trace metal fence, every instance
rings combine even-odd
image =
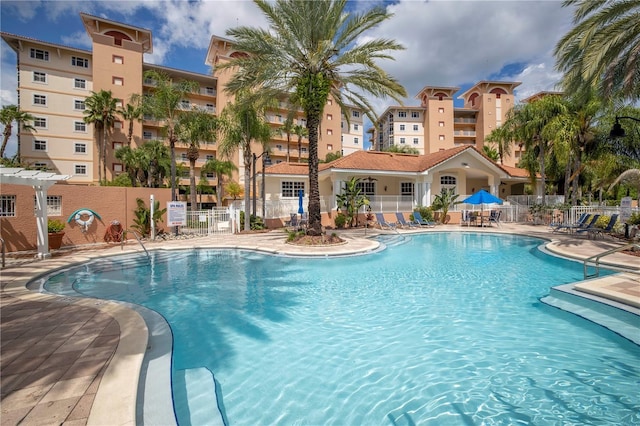
[[[215,208],[210,210],[187,211],[187,225],[180,227],[180,233],[187,235],[204,235],[208,236],[220,234],[233,234],[233,224],[234,220],[231,209],[227,208]]]

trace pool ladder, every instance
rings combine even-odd
[[[132,230],[128,230],[128,232],[131,232],[134,236],[140,245],[143,249],[146,254],[148,259],[150,259],[150,255],[148,251],[144,245],[141,239],[136,231]],[[124,237],[121,246],[122,248],[124,244],[124,243]]]
[[[595,278],[599,276],[600,268],[600,259],[608,255],[633,248],[637,248],[640,249],[640,243],[634,242],[618,247],[614,248],[588,258],[584,260],[583,264],[584,272],[584,279]],[[620,272],[628,272],[636,274],[640,274],[640,270],[629,267],[606,265],[606,269],[614,270]],[[595,268],[595,272],[591,274],[588,273],[588,267],[590,263]]]

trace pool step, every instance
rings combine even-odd
[[[201,367],[191,369],[179,370],[174,373],[174,401],[176,414],[179,425],[192,425],[225,426],[224,411],[218,394],[218,390],[216,382],[212,372],[208,368]]]
[[[573,289],[573,283],[552,288],[549,295],[540,299],[540,301],[546,304],[574,314],[601,325],[606,328],[622,336],[640,346],[640,333],[637,332],[640,325],[640,316],[628,311],[623,307],[613,302],[595,296],[591,296]]]
[[[386,234],[384,235],[379,235],[377,238],[380,243],[388,247],[398,246],[406,243],[410,240],[406,237],[401,235],[395,234]]]

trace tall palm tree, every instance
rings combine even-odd
[[[301,161],[301,157],[302,141],[303,137],[307,137],[308,136],[308,132],[307,128],[299,124],[296,124],[293,128],[293,133],[297,136],[298,152],[298,163],[302,162]]]
[[[399,50],[403,47],[391,40],[381,39],[367,39],[359,42],[358,38],[391,16],[382,5],[361,13],[346,12],[347,0],[278,0],[274,2],[263,0],[253,0],[269,21],[270,32],[261,28],[239,27],[228,30],[226,34],[235,39],[235,48],[248,55],[235,57],[217,69],[233,68],[235,72],[225,89],[232,95],[247,88],[259,88],[272,99],[291,93],[295,105],[300,105],[306,117],[309,136],[309,234],[316,235],[322,234],[320,199],[318,181],[318,130],[323,110],[330,96],[345,111],[348,105],[353,105],[367,112],[375,123],[374,109],[364,97],[362,93],[369,93],[376,97],[390,96],[400,103],[406,92],[401,84],[382,70],[376,62],[381,59],[391,59],[389,51]]]
[[[251,146],[252,141],[265,144],[270,140],[272,132],[269,124],[265,119],[262,107],[255,103],[257,99],[254,94],[247,91],[241,91],[236,96],[235,102],[227,106],[222,112],[221,121],[222,140],[219,145],[220,152],[223,156],[228,157],[238,150],[242,151],[244,170],[244,201],[245,209],[244,230],[250,230],[250,196],[251,172],[253,157]]]
[[[563,80],[565,93],[573,93],[585,88],[597,88],[608,98],[619,92],[624,96],[635,100],[640,99],[640,28],[640,2],[636,0],[564,0],[563,7],[574,7],[574,27],[560,40],[555,49],[557,63],[556,68],[565,73]]]
[[[223,179],[225,175],[230,178],[233,176],[233,172],[237,170],[237,168],[233,162],[229,161],[223,161],[216,159],[210,159],[205,163],[201,169],[201,174],[212,173],[216,174],[216,195],[219,207],[223,205],[224,195],[224,183]]]
[[[175,167],[175,162],[171,160],[169,149],[161,140],[151,140],[142,145],[139,149],[143,151],[145,155],[145,163],[148,164],[147,183],[147,187],[161,187],[165,177],[171,174],[172,167]]]
[[[111,91],[101,90],[98,92],[91,92],[91,95],[85,99],[84,121],[89,124],[93,124],[96,133],[98,137],[99,162],[98,167],[99,181],[101,185],[104,178],[106,181],[106,162],[107,140],[110,129],[112,128],[116,118],[117,100],[113,96]]]
[[[138,97],[132,97],[132,103],[128,103],[122,108],[117,111],[121,115],[124,120],[128,121],[128,128],[127,137],[128,145],[130,148],[133,135],[135,121],[141,121],[143,114],[139,99]]]
[[[178,140],[188,145],[187,150],[187,157],[189,161],[190,173],[190,197],[191,209],[195,211],[197,204],[196,178],[195,171],[195,164],[199,156],[199,152],[200,144],[204,142],[205,144],[214,142],[218,125],[216,117],[202,110],[195,109],[190,112],[181,115],[176,124],[175,131],[178,137]]]
[[[495,143],[497,150],[497,156],[501,164],[504,164],[504,157],[511,154],[511,149],[514,143],[514,139],[513,129],[509,128],[509,123],[506,121],[503,125],[496,128],[485,138],[485,142]],[[487,147],[487,145],[483,145],[483,149]]]
[[[13,121],[17,122],[18,126],[22,125],[22,129],[25,131],[36,131],[36,129],[28,122],[33,121],[34,117],[28,113],[20,110],[18,106],[14,105],[6,105],[0,111],[0,122],[4,127],[2,144],[0,148],[0,158],[4,158],[6,147],[13,130]]]
[[[546,205],[546,163],[547,153],[551,148],[551,137],[545,129],[553,118],[565,112],[566,108],[561,97],[554,95],[549,95],[529,103],[517,105],[510,110],[504,125],[513,131],[513,139],[523,141],[526,148],[526,158],[520,163],[528,169],[533,185],[536,180],[536,174],[540,172],[542,191],[542,204]]]
[[[168,74],[154,70],[149,70],[144,73],[144,79],[150,79],[154,82],[153,91],[149,96],[144,96],[142,102],[142,109],[144,114],[149,114],[164,124],[163,129],[165,135],[169,143],[171,163],[171,174],[170,181],[171,187],[172,201],[177,200],[177,187],[176,180],[177,174],[175,156],[175,145],[178,139],[175,130],[179,117],[184,111],[182,101],[186,98],[188,94],[196,92],[200,89],[198,82],[185,80],[173,81]]]
[[[286,120],[283,124],[278,130],[280,134],[284,133],[286,135],[287,143],[287,150],[286,161],[289,162],[290,160],[290,150],[291,136],[294,130],[294,118],[292,113],[290,112],[287,116]]]

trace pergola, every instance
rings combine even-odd
[[[68,180],[71,176],[67,175],[61,175],[53,173],[34,170],[26,170],[22,168],[11,168],[0,166],[0,185],[6,184],[27,185],[34,187],[36,199],[37,242],[37,257],[42,259],[50,257],[48,243],[47,220],[48,222],[47,201],[47,190],[58,181]]]

